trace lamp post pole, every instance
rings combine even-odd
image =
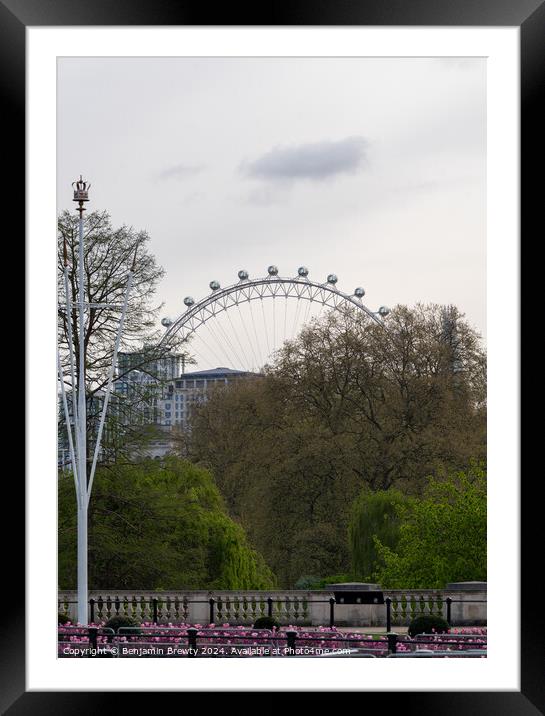
[[[88,487],[87,468],[86,386],[85,365],[85,283],[84,260],[83,219],[84,204],[88,199],[88,192],[89,186],[81,179],[75,183],[74,201],[78,203],[79,221],[79,360],[77,424],[76,428],[78,451],[78,482],[79,488],[77,512],[77,547],[78,623],[87,624],[88,575],[88,565],[87,561],[88,541],[87,531],[88,525],[88,506],[87,491]]]
[[[72,304],[68,279],[68,254],[65,242],[64,253],[64,276],[66,324],[71,400],[67,400],[64,368],[59,349],[57,358],[60,387],[77,501],[77,621],[82,625],[88,625],[88,509],[110,394],[112,389],[115,367],[123,329],[137,256],[138,244],[136,244],[131,268],[128,273],[123,304],[95,303],[85,300],[85,261],[83,215],[90,185],[81,178],[73,183],[74,197],[79,214],[78,295],[77,303]],[[92,462],[88,471],[87,448],[87,407],[85,357],[85,311],[91,308],[120,310],[121,314],[105,391]],[[78,336],[73,335],[72,326],[74,314],[78,314]],[[79,363],[76,381],[75,354],[76,339],[79,353]],[[72,435],[72,421],[75,429]]]

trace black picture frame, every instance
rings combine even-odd
[[[542,181],[536,180],[541,174],[544,152],[543,130],[545,119],[539,100],[543,100],[545,85],[545,0],[372,0],[296,1],[249,7],[228,3],[212,8],[203,3],[166,0],[0,0],[0,65],[3,132],[11,151],[4,177],[9,178],[3,198],[11,216],[24,216],[25,148],[25,31],[28,26],[186,25],[239,25],[486,26],[520,26],[521,54],[521,231],[529,232],[531,226],[538,226],[537,215],[542,203]],[[521,692],[367,692],[364,697],[367,708],[371,697],[379,709],[400,708],[424,714],[508,714],[533,715],[545,712],[545,641],[537,626],[540,604],[532,599],[540,575],[539,558],[522,560],[521,598]],[[18,506],[17,540],[10,527],[9,540],[13,562],[10,570],[4,565],[4,576],[9,575],[7,589],[18,595],[2,611],[0,622],[0,708],[4,714],[91,714],[125,707],[128,694],[115,692],[27,692],[25,685],[25,629],[22,586],[24,582],[24,485],[22,480],[11,479],[12,505]],[[522,555],[539,553],[542,537],[533,490],[531,472],[521,484],[521,528]],[[513,590],[514,575],[506,575],[506,601]],[[506,630],[516,639],[518,624],[506,624]],[[13,236],[22,235],[22,222],[15,222]],[[147,694],[138,693],[140,705]]]

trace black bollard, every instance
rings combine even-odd
[[[295,631],[288,631],[286,632],[287,640],[287,648],[288,654],[292,654],[295,652],[296,640],[297,632]]]
[[[210,597],[209,602],[209,623],[214,625],[215,621],[215,599]]]
[[[329,599],[330,609],[330,615],[329,626],[332,627],[334,626],[334,613],[336,600],[333,597]]]
[[[397,650],[397,640],[398,636],[397,633],[388,633],[387,635],[388,645],[388,649],[390,654],[395,654]]]
[[[391,605],[392,601],[390,597],[386,597],[385,601],[386,607],[386,633],[391,632]]]
[[[197,653],[197,635],[198,631],[196,628],[192,627],[187,629],[188,639],[188,645],[190,650],[188,654],[189,657],[196,657]]]

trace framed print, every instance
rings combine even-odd
[[[134,691],[363,691],[432,713],[543,713],[542,640],[536,633],[532,566],[521,569],[521,547],[537,543],[531,486],[521,480],[519,422],[520,235],[539,203],[530,175],[540,160],[542,113],[536,103],[543,85],[545,9],[537,0],[506,6],[493,0],[469,7],[440,2],[404,9],[390,3],[340,4],[314,11],[294,4],[273,17],[218,13],[210,24],[190,3],[43,3],[9,0],[0,4],[2,72],[11,160],[10,203],[26,215],[27,347],[26,554],[18,555],[10,580],[16,594],[4,635],[2,707],[7,713],[94,712]]]

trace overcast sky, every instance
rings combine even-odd
[[[239,268],[261,277],[270,263],[277,264],[282,275],[294,275],[301,264],[308,266],[311,278],[324,282],[329,271],[339,275],[339,288],[351,293],[356,286],[366,287],[365,303],[374,311],[382,304],[432,302],[456,304],[484,336],[485,332],[485,253],[486,65],[483,59],[229,58],[63,58],[58,63],[58,209],[71,208],[71,183],[81,173],[92,182],[90,209],[109,210],[114,225],[125,224],[150,232],[151,248],[167,272],[158,292],[165,305],[164,316],[182,313],[184,296],[204,297],[212,278],[225,285],[235,282]]]

